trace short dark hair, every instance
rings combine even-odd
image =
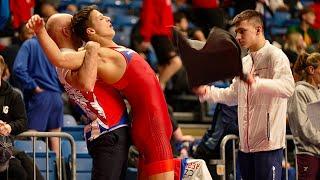
[[[176,23],[180,23],[183,18],[186,18],[186,15],[182,12],[175,12],[174,15],[174,22]]]
[[[305,14],[312,13],[314,13],[313,9],[309,7],[307,7],[303,8],[303,9],[299,11],[299,19],[302,20],[302,16]]]
[[[238,25],[239,24],[243,21],[247,20],[251,20],[255,22],[256,23],[257,23],[262,26],[263,29],[264,27],[264,23],[262,14],[257,11],[253,10],[247,10],[243,11],[234,17],[233,22],[234,25]]]
[[[87,6],[82,9],[77,13],[74,15],[71,21],[71,28],[74,33],[83,40],[87,42],[88,40],[89,42],[88,34],[87,36],[86,30],[89,26],[89,20],[90,14],[93,10],[97,10],[97,7],[94,5],[90,6]]]

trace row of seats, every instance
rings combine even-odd
[[[68,133],[72,135],[75,141],[76,149],[76,180],[84,180],[91,179],[92,165],[92,159],[88,153],[87,147],[83,135],[83,125],[78,125],[74,117],[70,115],[66,114],[64,117],[64,121],[62,131]],[[47,147],[45,142],[40,139],[37,139],[33,147],[33,140],[17,140],[13,143],[17,149],[24,150],[29,156],[33,158],[33,148],[35,152],[36,163],[43,176],[46,177],[46,172],[47,168],[46,161],[46,155]],[[70,179],[71,161],[71,144],[66,140],[62,139],[61,144],[61,152],[63,163],[62,167],[66,167],[62,172],[66,172],[67,179]],[[48,153],[48,165],[49,179],[57,179],[56,156],[54,152],[49,150]],[[128,171],[127,180],[135,180],[137,173],[137,169],[133,168],[129,168]]]
[[[64,7],[70,4],[74,4],[80,7],[85,6],[92,5],[96,5],[101,9],[114,8],[133,9],[137,9],[141,8],[142,4],[142,0],[135,0],[127,3],[123,1],[119,0],[61,0],[60,3],[60,7]]]

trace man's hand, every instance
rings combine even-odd
[[[206,93],[208,88],[211,88],[207,85],[203,85],[201,86],[195,87],[191,90],[198,96],[204,96]]]
[[[85,48],[84,46],[85,50],[89,50],[87,51],[94,50],[99,50],[100,46],[100,43],[99,43],[92,41],[88,41],[85,46]]]
[[[43,19],[44,18],[42,18],[38,15],[33,15],[28,21],[28,23],[26,25],[27,28],[33,30],[37,35],[41,30],[45,30],[45,23]]]
[[[251,86],[256,82],[254,73],[254,69],[253,67],[249,74],[247,74],[246,80],[246,84],[247,83]]]
[[[10,125],[6,123],[1,120],[0,121],[0,135],[7,136],[9,136],[12,130]]]
[[[256,82],[256,81],[253,74],[251,73],[250,72],[247,76],[246,82],[251,86],[252,85]]]
[[[39,93],[43,92],[44,90],[38,86],[34,89],[34,93],[38,94]]]

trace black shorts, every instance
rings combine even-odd
[[[126,175],[128,154],[129,144],[129,127],[122,127],[112,131],[108,133],[102,135],[96,139],[92,141],[87,143],[89,153],[93,159],[92,174],[92,179],[97,180],[116,180],[114,179],[124,180]]]
[[[171,59],[178,55],[177,54],[172,42],[168,37],[169,36],[161,35],[156,35],[152,37],[151,42],[157,56],[159,66],[160,65],[162,65],[169,64]]]

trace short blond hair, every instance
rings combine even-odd
[[[257,11],[253,10],[247,10],[243,11],[234,17],[233,22],[232,20],[232,24],[237,25],[241,23],[241,22],[246,20],[251,21],[252,21],[257,24],[262,26],[262,28],[264,27],[263,18],[262,14]]]

